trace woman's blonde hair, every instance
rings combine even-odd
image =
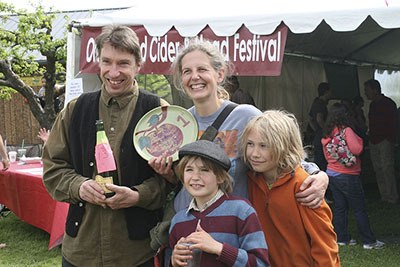
[[[294,170],[299,165],[304,156],[301,134],[297,120],[294,115],[284,110],[267,110],[262,114],[254,118],[247,124],[241,137],[240,150],[246,164],[250,165],[246,153],[248,138],[251,132],[257,132],[271,151],[273,161],[277,164],[278,168],[277,173],[278,176],[284,172],[288,172]]]
[[[188,162],[193,161],[199,158],[200,158],[205,167],[213,172],[215,175],[219,184],[219,189],[220,189],[225,193],[231,193],[233,190],[233,179],[229,174],[228,172],[224,170],[221,166],[214,162],[205,158],[199,156],[193,155],[187,155],[183,157],[182,158],[176,167],[175,172],[178,177],[181,181],[183,184],[184,182],[184,176],[183,178],[185,168],[188,163]]]
[[[180,51],[171,66],[172,80],[174,87],[181,92],[186,93],[182,83],[182,61],[185,56],[190,53],[196,51],[200,51],[206,54],[210,61],[211,66],[215,71],[224,70],[225,76],[223,82],[218,86],[217,93],[218,97],[224,99],[229,99],[229,94],[222,86],[225,82],[225,77],[230,75],[232,71],[233,67],[232,63],[228,60],[226,56],[219,51],[218,47],[214,45],[211,41],[198,39],[199,38],[194,38],[190,40],[190,41],[188,46],[184,47],[185,46],[180,47]]]

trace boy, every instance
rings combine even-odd
[[[193,197],[188,209],[178,212],[172,219],[169,238],[170,246],[173,250],[171,261],[172,266],[185,266],[187,260],[192,258],[191,251],[195,249],[202,250],[201,262],[200,266],[208,267],[221,266],[269,266],[267,248],[260,224],[255,211],[245,199],[229,195],[233,187],[233,180],[227,172],[230,167],[230,161],[221,147],[213,142],[205,140],[200,140],[181,147],[179,154],[180,161],[176,169],[176,173],[188,191]],[[190,247],[183,243],[191,243]]]
[[[259,216],[266,239],[269,246],[269,257],[271,265],[275,267],[284,266],[340,266],[336,237],[332,224],[332,214],[325,200],[319,208],[313,209],[307,208],[296,201],[295,195],[308,174],[299,166],[304,154],[299,126],[294,115],[284,111],[270,110],[254,118],[247,124],[241,139],[241,150],[244,156],[244,161],[250,166],[249,177],[249,199]]]

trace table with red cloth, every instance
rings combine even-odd
[[[9,169],[5,171],[0,171],[0,203],[3,204],[13,212],[18,217],[23,221],[50,233],[50,240],[48,246],[49,250],[61,244],[65,229],[65,223],[68,210],[68,204],[56,201],[49,195],[44,186],[42,178],[42,163],[32,163],[21,165],[16,162],[11,164]]]

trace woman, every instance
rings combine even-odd
[[[226,61],[226,57],[211,42],[207,41],[196,40],[191,43],[179,53],[172,66],[173,82],[176,88],[186,94],[193,101],[194,106],[188,109],[196,119],[199,127],[199,137],[203,134],[207,127],[211,125],[217,117],[228,104],[232,102],[219,96],[226,95],[226,91],[223,86],[226,77],[230,75],[232,70],[232,65]],[[249,120],[255,116],[261,114],[261,111],[252,105],[242,104],[236,107],[225,120],[220,127],[217,135],[214,141],[220,143],[231,160],[231,168],[229,172],[234,179],[235,184],[233,194],[248,198],[246,173],[248,169],[239,155],[239,140],[244,128]],[[296,194],[298,201],[307,206],[314,208],[318,207],[322,202],[323,196],[328,183],[328,179],[325,173],[321,172],[319,174],[308,177],[300,189],[305,191]],[[160,174],[167,178],[170,181],[177,181],[172,170],[172,158],[159,157],[149,160],[149,164]],[[176,211],[186,207],[189,203],[190,199],[189,195],[185,190],[181,190],[176,197],[174,206]]]
[[[335,207],[333,213],[333,218],[334,228],[337,235],[337,241],[339,245],[352,245],[356,244],[356,240],[352,239],[348,229],[348,214],[350,209],[353,210],[358,230],[364,249],[379,249],[384,247],[384,243],[377,240],[371,229],[366,208],[365,199],[361,179],[360,181],[361,165],[359,156],[363,148],[363,140],[357,135],[352,127],[351,113],[347,106],[341,103],[335,103],[331,108],[329,112],[326,124],[323,130],[323,139],[321,140],[325,157],[328,163],[327,170],[329,177],[329,185],[333,195]],[[345,154],[352,160],[341,160],[339,154],[344,155],[339,151],[344,148],[336,149],[332,148],[332,140],[338,137],[345,140],[347,148],[350,152]]]
[[[188,109],[196,119],[199,127],[199,137],[209,127],[228,104],[233,103],[224,97],[227,93],[223,86],[226,77],[231,74],[232,66],[218,48],[208,41],[194,40],[179,53],[172,66],[173,83],[176,88],[188,95],[195,105]],[[231,167],[229,173],[234,179],[233,195],[248,198],[247,181],[246,175],[248,168],[244,163],[239,154],[239,140],[244,128],[250,119],[260,114],[260,110],[251,105],[241,103],[228,116],[221,125],[213,142],[219,143],[223,147],[231,162]],[[325,173],[321,172],[307,178],[300,188],[301,192],[296,194],[297,200],[303,205],[316,209],[322,202],[328,183],[328,178]],[[148,163],[158,173],[175,184],[177,180],[172,169],[172,158],[158,157],[150,159]],[[191,198],[188,192],[183,188],[177,194],[174,200],[175,213],[188,207]]]

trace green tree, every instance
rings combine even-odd
[[[136,76],[136,79],[138,83],[140,88],[143,88],[159,96],[171,104],[173,104],[173,99],[171,91],[171,87],[169,82],[168,77],[160,74],[140,74]]]
[[[62,63],[66,60],[66,40],[65,33],[62,39],[55,39],[52,35],[53,24],[56,14],[50,8],[47,12],[40,3],[34,7],[35,11],[29,12],[24,9],[17,9],[12,5],[0,2],[0,18],[1,22],[0,29],[0,98],[10,98],[13,93],[18,92],[26,99],[33,114],[41,126],[50,129],[56,117],[56,113],[54,109],[54,87],[56,83],[56,74],[65,71]],[[22,81],[21,77],[37,76],[45,74],[46,82],[45,105],[43,109],[40,104],[39,99],[33,88]],[[15,21],[17,25],[15,29],[8,29],[4,28],[10,20]],[[42,65],[36,59],[39,53],[45,58]]]

